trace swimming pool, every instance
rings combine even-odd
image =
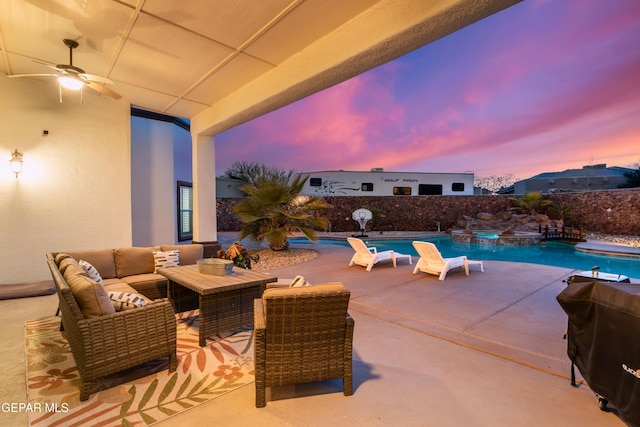
[[[573,245],[565,243],[551,242],[536,246],[510,246],[486,244],[459,243],[454,241],[449,237],[436,237],[421,239],[434,243],[445,258],[465,255],[470,259],[532,263],[583,270],[589,270],[594,266],[599,266],[601,272],[605,272],[625,275],[634,278],[640,278],[640,259],[628,257],[598,255],[576,251]],[[387,250],[392,250],[405,254],[417,255],[411,240],[383,240],[363,239],[368,246],[375,246],[378,251]],[[317,243],[344,245],[349,246],[345,240],[321,240]],[[312,242],[297,239],[291,241],[297,243]]]

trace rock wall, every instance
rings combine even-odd
[[[323,212],[330,223],[330,231],[339,232],[359,231],[359,224],[350,217],[353,211],[362,207],[380,211],[381,216],[367,223],[367,230],[384,231],[445,231],[453,227],[466,216],[475,218],[481,213],[499,214],[512,206],[509,195],[479,195],[477,196],[390,196],[368,197],[331,197],[324,199],[334,207]],[[633,189],[593,191],[592,192],[551,194],[542,196],[560,206],[570,206],[573,214],[573,219],[565,221],[568,226],[581,227],[586,231],[616,234],[640,235],[640,188]],[[233,206],[238,199],[218,199],[217,204],[218,231],[236,231],[240,229],[241,223],[233,211]]]
[[[572,221],[576,226],[582,227],[585,231],[598,232],[613,234],[640,235],[640,188],[619,190],[607,190],[577,193],[565,193],[546,195],[544,196],[560,206],[566,205],[571,207],[574,214]]]

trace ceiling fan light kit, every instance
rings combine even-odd
[[[74,90],[78,90],[82,88],[85,84],[83,82],[73,77],[62,76],[57,78],[60,84],[64,87],[68,89]]]
[[[99,93],[104,94],[115,99],[120,99],[121,95],[102,85],[103,84],[113,84],[113,81],[106,77],[89,74],[82,69],[73,65],[73,50],[79,46],[77,41],[70,39],[63,39],[64,44],[69,48],[69,64],[60,64],[56,65],[50,64],[45,64],[56,71],[59,74],[24,74],[12,75],[8,77],[36,77],[40,76],[51,77],[57,77],[60,87],[60,102],[62,102],[62,87],[72,90],[80,90],[85,86]]]

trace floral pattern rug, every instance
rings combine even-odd
[[[25,322],[26,345],[26,379],[29,401],[29,426],[67,426],[71,425],[116,426],[151,425],[245,385],[254,382],[253,343],[253,330],[248,328],[231,331],[208,340],[205,347],[198,346],[198,311],[177,314],[178,331],[177,337],[178,369],[172,373],[167,370],[168,358],[159,359],[105,379],[87,401],[79,402],[79,375],[67,341],[60,331],[60,319],[54,316]]]

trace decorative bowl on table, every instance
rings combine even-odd
[[[233,266],[233,261],[219,258],[209,258],[205,259],[201,259],[197,260],[198,269],[200,273],[219,276],[231,274]]]

